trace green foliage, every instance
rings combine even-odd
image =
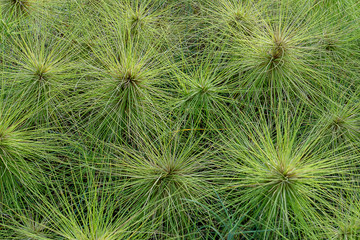
[[[32,3],[33,5],[34,1],[28,0],[2,0],[0,3],[1,3],[1,7],[4,15],[10,16],[19,17],[28,13],[31,11]]]
[[[234,206],[243,206],[239,212],[250,210],[252,217],[261,222],[268,228],[274,227],[284,236],[295,238],[302,235],[302,229],[293,226],[307,227],[313,224],[317,225],[323,215],[334,208],[332,199],[340,189],[349,189],[352,175],[348,170],[357,166],[352,163],[357,159],[357,151],[353,149],[348,150],[347,144],[338,144],[336,149],[329,150],[330,141],[323,143],[321,136],[322,127],[316,126],[303,126],[304,120],[302,109],[297,109],[289,114],[289,108],[282,109],[280,105],[271,127],[267,124],[263,124],[266,120],[260,111],[261,124],[253,123],[251,118],[243,117],[238,123],[235,119],[229,123],[230,134],[223,141],[221,145],[226,146],[222,163],[224,172],[224,190],[229,191]],[[278,238],[271,233],[265,232],[265,238]]]
[[[23,185],[31,183],[38,183],[37,175],[43,167],[47,166],[48,162],[52,161],[55,157],[50,153],[56,150],[61,150],[56,148],[56,137],[49,133],[48,129],[41,127],[36,128],[29,126],[28,122],[36,110],[31,104],[22,99],[16,99],[7,95],[1,91],[0,114],[0,166],[1,174],[0,193],[1,201],[5,203],[14,196],[20,193],[15,190]]]
[[[103,140],[110,141],[117,141],[123,137],[131,135],[130,128],[135,128],[137,124],[145,125],[150,121],[150,117],[159,117],[157,102],[164,98],[164,93],[161,84],[163,79],[166,75],[162,60],[162,54],[157,51],[156,45],[141,41],[136,38],[132,38],[128,39],[126,29],[117,29],[114,38],[106,38],[95,46],[91,48],[92,57],[85,63],[88,70],[86,81],[78,84],[80,89],[83,93],[79,94],[75,100],[78,105],[81,116],[85,121],[84,126],[89,126],[90,132],[95,131],[96,136]]]
[[[45,29],[36,29],[35,32],[22,32],[12,35],[5,44],[7,48],[4,57],[3,81],[6,89],[11,87],[13,94],[25,97],[22,99],[32,106],[36,106],[37,109],[41,109],[33,119],[34,124],[48,124],[53,121],[60,121],[59,117],[64,117],[66,111],[62,108],[66,100],[68,91],[75,83],[77,67],[74,61],[77,50],[69,44],[69,42],[62,37],[45,32],[42,30],[52,30],[45,27]]]
[[[360,199],[359,191],[360,133],[360,22],[359,18],[360,4],[357,0],[198,0],[194,1],[136,0],[0,0],[0,239],[68,240],[169,239],[359,239]]]
[[[90,170],[81,175],[77,172],[69,172],[72,178],[73,182],[67,183],[60,179],[54,179],[46,184],[45,193],[35,188],[30,189],[30,197],[26,198],[28,210],[22,209],[20,205],[17,209],[9,209],[15,212],[14,217],[7,220],[4,225],[14,231],[14,237],[27,237],[27,239],[61,239],[76,240],[80,239],[84,240],[103,239],[144,239],[149,233],[145,231],[135,231],[142,226],[147,226],[145,222],[139,220],[142,213],[132,202],[124,200],[124,192],[120,190],[113,190],[109,191],[106,187],[107,183],[105,179],[99,179],[94,171]],[[45,181],[49,179],[47,175],[42,175]]]
[[[192,128],[207,128],[213,122],[222,118],[227,115],[227,110],[234,102],[233,96],[237,91],[237,85],[229,78],[228,73],[224,68],[223,56],[218,53],[217,49],[209,49],[205,56],[196,56],[190,59],[186,58],[178,66],[174,66],[171,75],[174,76],[176,85],[174,86],[175,92],[175,96],[173,108],[174,115],[179,117],[175,120],[182,126]]]
[[[210,153],[206,153],[200,144],[202,139],[197,139],[192,134],[186,135],[173,133],[165,131],[156,139],[151,140],[151,136],[141,134],[139,142],[136,142],[136,149],[122,146],[114,146],[116,155],[110,166],[105,166],[103,170],[114,176],[113,183],[115,188],[123,187],[126,194],[126,198],[133,199],[138,199],[140,206],[153,210],[152,219],[153,224],[160,223],[158,230],[160,235],[164,235],[167,239],[172,238],[178,238],[186,234],[190,234],[186,231],[194,224],[190,216],[192,215],[193,209],[185,199],[198,199],[204,197],[211,185],[211,172],[209,171],[213,166],[213,161]]]

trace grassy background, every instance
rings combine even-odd
[[[355,0],[199,0],[195,1],[135,0],[0,0],[0,50],[1,54],[0,123],[0,239],[36,240],[203,239],[354,239],[360,239],[360,147],[360,4]]]

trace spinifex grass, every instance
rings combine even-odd
[[[52,159],[50,152],[55,150],[53,142],[54,138],[48,134],[47,130],[39,127],[35,129],[29,126],[28,122],[36,109],[29,102],[16,98],[8,96],[1,89],[0,102],[0,163],[1,175],[0,192],[1,202],[7,202],[6,199],[17,194],[16,189],[21,185],[38,182],[37,174],[43,166]]]
[[[74,85],[77,71],[74,55],[76,55],[76,49],[70,45],[68,41],[61,36],[51,34],[52,29],[45,27],[43,28],[33,29],[32,32],[21,32],[22,28],[18,28],[19,34],[14,34],[8,40],[5,45],[7,48],[4,55],[5,65],[3,80],[5,84],[6,89],[11,88],[12,92],[10,94],[22,96],[24,101],[33,106],[39,110],[32,119],[33,124],[45,124],[49,125],[50,122],[58,122],[66,117],[66,111],[63,107],[65,103],[70,86]]]
[[[220,29],[219,40],[226,43],[228,47],[224,50],[230,72],[239,83],[240,87],[244,89],[251,98],[265,98],[267,104],[276,104],[277,98],[287,97],[290,101],[299,98],[306,102],[316,101],[321,95],[321,90],[327,89],[335,83],[339,83],[336,87],[341,87],[339,79],[329,78],[330,70],[322,66],[326,64],[318,56],[327,52],[320,43],[325,31],[334,25],[319,26],[318,22],[325,22],[327,15],[314,11],[311,7],[307,8],[292,1],[281,1],[277,3],[266,3],[262,1],[258,3],[247,3],[239,4],[229,0],[223,0],[210,5],[207,18],[216,21],[213,28]],[[346,29],[351,23],[337,21],[337,28]],[[348,46],[354,43],[352,35],[345,35]],[[354,56],[347,54],[354,62],[359,60]],[[249,14],[249,9],[256,14]],[[355,28],[351,28],[352,33]]]
[[[166,72],[163,64],[164,58],[162,54],[157,51],[157,43],[151,44],[140,40],[136,38],[128,38],[127,28],[117,29],[113,37],[111,35],[105,38],[92,48],[90,57],[86,60],[87,67],[90,76],[86,76],[87,82],[79,83],[80,88],[84,93],[79,95],[76,100],[82,118],[83,124],[91,132],[100,139],[112,142],[119,142],[124,137],[128,139],[133,134],[130,130],[136,127],[136,124],[146,125],[156,117],[161,115],[158,110],[157,102],[166,97],[161,85],[163,77],[166,81]]]
[[[123,28],[128,30],[129,37],[136,37],[146,41],[151,40],[155,40],[160,38],[164,40],[169,36],[171,24],[169,21],[170,15],[170,11],[174,11],[170,8],[175,4],[170,2],[165,5],[163,1],[153,0],[124,0],[122,1],[103,1],[100,12],[108,25]]]
[[[20,207],[13,209],[15,218],[10,219],[1,225],[14,230],[14,237],[26,237],[30,239],[42,240],[55,239],[78,240],[96,240],[141,239],[147,239],[151,232],[151,227],[146,223],[147,217],[143,216],[143,212],[136,203],[136,199],[129,201],[123,197],[126,196],[121,189],[111,190],[106,187],[109,184],[106,179],[98,177],[95,171],[87,167],[83,164],[81,172],[71,170],[67,173],[71,178],[73,182],[63,181],[56,173],[55,167],[52,174],[41,175],[45,184],[45,190],[39,191],[39,188],[28,188],[28,197],[25,205],[29,211],[26,212]]]
[[[360,8],[359,2],[351,1],[346,1],[342,4],[332,3],[329,2],[327,8],[333,13],[331,14],[324,13],[322,5],[327,1],[323,1],[322,3],[318,3],[312,10],[314,17],[321,20],[316,27],[318,33],[322,33],[316,36],[318,40],[318,56],[316,60],[318,62],[318,66],[324,74],[324,78],[323,81],[326,81],[338,83],[338,85],[334,86],[335,90],[343,86],[346,88],[357,86],[359,77],[359,72],[355,70],[358,69],[360,65],[360,53],[358,49],[360,32],[356,26],[358,25],[358,18],[353,17],[354,12],[358,12]],[[342,18],[342,22],[338,20]]]
[[[200,56],[195,56],[191,58],[187,58],[183,55],[183,61],[177,64],[172,67],[171,75],[175,78],[174,83],[174,99],[171,101],[176,124],[181,128],[203,129],[209,128],[209,123],[216,121],[221,121],[227,114],[228,109],[234,102],[232,97],[237,90],[237,84],[232,82],[226,70],[224,70],[224,64],[223,57],[216,48],[208,47],[204,53]]]
[[[156,232],[155,236],[167,239],[196,238],[196,232],[192,233],[194,223],[191,216],[194,215],[193,207],[185,198],[193,200],[200,200],[206,196],[211,185],[211,180],[210,169],[214,167],[211,154],[205,152],[200,144],[202,138],[194,138],[193,132],[188,135],[164,131],[159,133],[158,139],[151,139],[151,137],[142,135],[142,140],[137,142],[136,149],[122,146],[114,147],[116,158],[110,166],[104,166],[104,171],[111,173],[113,176],[113,184],[116,188],[123,187],[129,201],[137,200],[139,204],[142,208],[148,208],[153,210],[152,217],[152,222],[160,224]]]
[[[252,35],[252,31],[257,27],[262,24],[262,16],[265,4],[261,1],[256,3],[253,1],[219,0],[221,1],[203,1],[201,10],[202,9],[206,15],[205,16],[205,20],[208,24],[208,26],[202,30],[211,31],[211,34],[215,34],[221,37],[229,38],[242,35],[244,37],[248,37]]]
[[[315,114],[320,120],[324,128],[324,135],[325,141],[329,140],[333,142],[335,148],[342,142],[352,142],[356,145],[358,144],[360,137],[360,117],[359,113],[360,109],[359,94],[359,90],[352,91],[349,89],[341,91],[340,90],[336,91],[334,90],[328,93],[331,96],[324,97],[320,103],[314,108]]]
[[[0,62],[1,66],[0,107],[0,239],[61,240],[154,239],[359,239],[359,142],[360,18],[360,3],[356,0],[276,0],[199,0],[195,1],[135,0],[0,0]]]
[[[336,215],[332,199],[339,190],[347,191],[350,187],[351,175],[350,171],[359,157],[358,153],[354,148],[349,149],[346,143],[338,145],[336,149],[329,149],[330,142],[322,142],[320,127],[305,126],[302,108],[298,108],[295,112],[289,112],[289,108],[278,108],[278,114],[274,114],[274,121],[269,125],[261,112],[254,116],[260,116],[260,123],[253,118],[243,117],[239,120],[232,120],[228,126],[230,131],[221,143],[224,153],[219,163],[222,167],[224,188],[229,194],[229,199],[240,214],[249,210],[249,214],[256,220],[264,224],[263,226],[278,232],[268,231],[263,234],[264,239],[275,239],[285,237],[298,240],[302,236],[310,238],[313,233],[309,230],[311,226],[317,226],[321,229],[321,217],[329,212]]]

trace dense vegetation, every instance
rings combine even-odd
[[[0,50],[1,74],[0,99],[0,239],[39,240],[207,239],[302,239],[360,239],[360,3],[356,0],[135,0],[0,0]]]

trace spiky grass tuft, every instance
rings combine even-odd
[[[209,154],[203,150],[199,150],[201,139],[194,138],[193,134],[188,135],[186,141],[181,141],[181,132],[175,135],[165,132],[166,135],[161,134],[155,141],[147,136],[143,136],[142,141],[137,143],[136,149],[127,148],[122,146],[116,147],[117,155],[110,168],[105,170],[114,176],[114,186],[124,186],[127,198],[132,199],[138,199],[141,207],[155,210],[152,214],[152,220],[153,224],[159,223],[159,227],[157,228],[158,236],[163,236],[169,239],[175,238],[195,237],[196,233],[191,232],[194,223],[191,217],[194,213],[191,205],[185,198],[189,199],[202,200],[207,194],[207,190],[211,186],[209,169],[213,167],[212,159]]]
[[[175,78],[176,82],[174,89],[173,109],[173,116],[180,116],[176,120],[180,128],[205,129],[210,127],[210,123],[217,121],[221,121],[234,103],[233,96],[237,91],[237,85],[229,78],[228,73],[224,68],[223,56],[219,54],[216,48],[211,50],[210,46],[202,56],[194,56],[192,60],[185,58],[183,63],[175,65],[171,74]]]
[[[227,183],[223,186],[231,196],[232,206],[239,206],[238,211],[250,210],[253,218],[265,224],[266,228],[273,231],[263,233],[265,238],[280,239],[285,236],[296,238],[305,234],[312,234],[308,227],[313,225],[321,226],[321,216],[326,215],[328,211],[335,211],[332,199],[340,189],[345,191],[350,187],[351,175],[350,170],[353,166],[353,161],[358,158],[355,150],[340,151],[349,147],[345,144],[339,146],[333,150],[327,150],[331,142],[324,143],[321,138],[321,127],[306,127],[301,111],[291,116],[287,114],[288,109],[282,109],[275,119],[274,124],[266,125],[264,117],[261,124],[252,123],[253,120],[245,117],[239,124],[229,124],[231,132],[223,142],[224,153],[227,157],[221,164],[225,171]]]
[[[337,146],[338,142],[353,142],[355,145],[360,137],[360,121],[358,111],[359,113],[359,102],[357,101],[358,97],[356,93],[352,93],[349,98],[346,93],[342,92],[335,96],[331,96],[330,98],[326,98],[324,105],[320,105],[324,107],[317,112],[319,117],[323,123],[323,125],[326,130],[324,133],[332,139],[336,141],[335,146]]]
[[[137,123],[146,124],[153,117],[161,115],[158,110],[157,103],[165,98],[161,84],[164,77],[166,80],[166,74],[163,55],[157,51],[156,44],[151,44],[134,39],[128,39],[125,31],[119,30],[114,38],[108,38],[92,49],[93,58],[89,58],[89,60],[86,64],[91,74],[88,78],[88,82],[81,86],[80,84],[80,90],[84,93],[79,95],[78,106],[85,121],[83,124],[100,139],[112,142],[120,141],[123,137],[128,138],[131,134],[132,129],[136,129]]]
[[[66,111],[62,108],[65,104],[67,94],[69,94],[70,85],[77,76],[77,69],[75,61],[76,49],[70,45],[68,41],[60,36],[53,36],[48,33],[42,31],[44,30],[50,30],[46,28],[42,30],[36,30],[32,33],[25,32],[13,36],[6,44],[8,48],[4,57],[6,61],[6,65],[4,79],[6,88],[12,90],[11,94],[19,95],[24,97],[24,101],[43,110],[38,112],[33,118],[33,124],[45,124],[49,125],[50,122],[58,122],[66,117]]]

